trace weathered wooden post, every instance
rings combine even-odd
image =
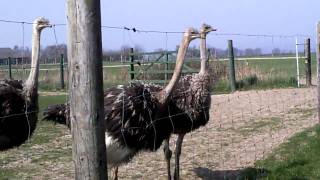
[[[64,79],[64,56],[65,55],[61,54],[60,59],[60,81],[61,89],[64,89],[65,88]]]
[[[310,87],[312,83],[311,68],[311,53],[310,42],[310,38],[307,38],[305,41],[305,62],[306,78],[306,84],[309,88]]]
[[[228,49],[229,65],[229,77],[231,90],[233,93],[236,89],[236,86],[235,71],[234,57],[233,42],[232,40],[228,40]]]
[[[130,61],[130,79],[133,80],[134,80],[134,52],[133,48],[130,48],[130,55],[129,53]]]
[[[8,61],[9,75],[9,79],[12,79],[12,69],[11,65],[12,61],[11,63],[11,57],[8,57]]]
[[[105,127],[103,107],[103,97],[102,54],[101,31],[101,19],[100,0],[67,0],[68,44],[68,60],[70,71],[69,75],[70,103],[71,132],[73,143],[73,158],[75,165],[75,179],[80,180],[89,180],[107,179],[105,133]]]
[[[316,49],[317,55],[317,86],[318,102],[317,106],[318,112],[318,123],[320,123],[320,22],[318,22],[317,27],[317,38],[316,36],[317,40],[317,45]]]

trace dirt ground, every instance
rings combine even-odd
[[[237,175],[241,169],[254,165],[254,162],[265,157],[275,148],[285,141],[294,134],[314,125],[317,123],[316,112],[316,88],[310,88],[308,89],[287,89],[256,91],[237,92],[233,94],[212,96],[212,103],[209,123],[204,127],[186,136],[184,140],[183,148],[181,158],[181,175],[183,179],[222,179],[225,177],[233,177]],[[119,171],[121,179],[167,179],[166,164],[164,160],[163,151],[160,150],[156,153],[142,153],[134,158],[129,164],[121,167]],[[173,167],[174,160],[173,159],[171,167]],[[173,142],[170,147],[174,148]]]
[[[316,109],[316,88],[302,88],[300,89],[285,89],[254,91],[237,92],[232,94],[220,95],[213,95],[209,122],[206,126],[186,135],[184,140],[180,162],[181,174],[181,179],[222,179],[226,177],[232,178],[239,174],[242,169],[254,165],[254,162],[265,157],[275,148],[285,141],[294,134],[314,125],[317,123]],[[131,162],[119,168],[119,179],[167,179],[166,164],[162,149],[160,149],[156,152],[143,152],[134,157]],[[73,178],[73,166],[71,159],[59,161],[59,157],[56,159],[36,166],[41,167],[37,173],[31,179],[69,179]],[[48,142],[48,147],[30,147],[35,151],[46,151],[46,148],[64,148],[70,151],[71,137],[66,132],[63,136],[57,137],[50,142],[50,147]],[[21,161],[2,164],[4,168],[12,167],[31,166],[35,166],[31,152],[28,158],[24,157],[25,153],[21,152]],[[175,135],[171,140],[171,149],[174,150]],[[174,155],[171,162],[171,167],[174,167]],[[65,131],[64,127],[58,127]],[[27,177],[25,174],[21,177]]]

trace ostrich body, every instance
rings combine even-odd
[[[40,40],[41,31],[45,28],[50,26],[49,21],[41,17],[36,19],[33,24],[32,45],[32,55],[31,68],[29,76],[25,84],[22,84],[22,81],[12,80],[6,80],[0,81],[0,141],[0,150],[6,150],[13,147],[18,146],[25,142],[32,134],[36,127],[37,122],[38,104],[38,84],[39,62]]]
[[[182,41],[179,47],[175,69],[171,79],[167,86],[163,88],[159,86],[139,83],[140,82],[134,83],[129,86],[125,86],[109,89],[104,92],[104,109],[106,125],[106,137],[107,157],[108,167],[116,167],[116,174],[118,166],[129,161],[134,155],[140,151],[156,151],[161,145],[164,139],[169,138],[172,128],[172,124],[168,117],[168,98],[171,97],[172,92],[179,80],[186,52],[190,42],[194,39],[200,37],[197,31],[192,28],[188,28],[184,34]],[[47,108],[44,119],[58,122],[69,125],[69,120],[68,105],[54,105]],[[115,179],[117,179],[117,175],[115,174]]]
[[[179,179],[179,162],[184,135],[202,126],[206,125],[209,119],[209,112],[211,100],[210,87],[210,76],[208,72],[208,65],[206,53],[206,35],[210,32],[215,30],[210,25],[203,24],[199,32],[201,37],[200,47],[201,59],[201,65],[199,73],[182,77],[179,82],[176,89],[173,91],[171,101],[169,104],[169,109],[171,116],[172,125],[173,125],[172,133],[178,135],[178,138],[176,142],[175,157],[175,164],[174,179],[177,180]],[[170,136],[165,140],[164,147],[164,152],[167,163],[168,179],[171,179],[170,161],[172,154],[169,145]]]

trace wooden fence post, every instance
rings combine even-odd
[[[318,114],[318,123],[320,123],[320,20],[317,25],[316,37],[317,41],[316,51],[317,53],[317,94],[318,102],[317,106]]]
[[[306,70],[305,68],[306,72],[306,84],[309,88],[312,84],[312,80],[311,67],[311,53],[310,42],[310,38],[307,38],[305,41],[305,58],[306,56],[305,64]]]
[[[12,79],[12,69],[11,65],[12,61],[11,63],[11,57],[8,57],[8,61],[9,75],[9,79]]]
[[[69,75],[70,103],[70,114],[73,151],[73,161],[75,164],[75,179],[80,180],[89,180],[107,179],[106,149],[105,140],[105,124],[104,120],[103,93],[102,57],[101,20],[100,0],[67,0],[68,43],[68,60],[70,71]]]
[[[64,89],[65,88],[64,77],[64,56],[65,55],[61,54],[60,59],[60,81],[61,89]]]
[[[233,93],[236,89],[236,85],[235,72],[234,55],[233,42],[232,40],[228,40],[228,48],[229,64],[229,77],[231,90]]]
[[[130,56],[129,54],[130,60],[130,64],[131,62],[130,67],[130,79],[133,80],[134,80],[134,52],[133,48],[130,48]]]

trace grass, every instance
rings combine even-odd
[[[280,88],[297,87],[297,81],[295,77],[288,78],[282,77],[266,79],[267,80],[261,80],[257,79],[256,81],[249,83],[245,81],[248,81],[246,80],[251,78],[251,76],[247,76],[247,77],[241,80],[236,81],[236,85],[237,89],[242,91],[256,89],[254,90],[265,89],[275,89]],[[212,89],[212,91],[216,93],[214,94],[226,93],[230,93],[231,91],[230,82],[225,80],[221,80],[216,83]],[[300,86],[303,87],[303,85]]]
[[[310,117],[315,114],[316,111],[317,113],[317,109],[315,108],[299,108],[297,107],[292,109],[287,113],[294,114],[300,114],[300,118],[305,119]]]
[[[235,61],[237,90],[263,89],[283,88],[292,87],[297,87],[296,66],[296,59],[265,59],[263,60],[255,60],[239,61]],[[221,79],[215,86],[212,90],[216,93],[229,93],[231,88],[228,76],[228,68],[224,75]],[[300,81],[304,82],[305,76],[305,61],[300,59],[299,63],[300,77]],[[312,74],[315,75],[316,73],[316,58],[313,53],[311,64],[312,70]],[[252,83],[247,83],[245,82],[254,76],[258,79]],[[224,64],[228,67],[228,61],[224,61],[222,62],[218,62]]]
[[[319,154],[320,150],[320,127],[319,125],[300,133],[289,139],[289,142],[285,143],[278,148],[265,160],[257,161],[254,168],[249,168],[243,171],[240,179],[266,179],[270,180],[277,179],[320,179],[320,158]]]
[[[253,121],[248,122],[243,126],[242,126],[238,129],[235,130],[241,134],[241,135],[246,136],[250,134],[258,133],[262,131],[263,129],[268,128],[268,129],[271,128],[273,129],[278,128],[281,122],[281,119],[278,117],[271,117],[267,118],[263,118]]]

